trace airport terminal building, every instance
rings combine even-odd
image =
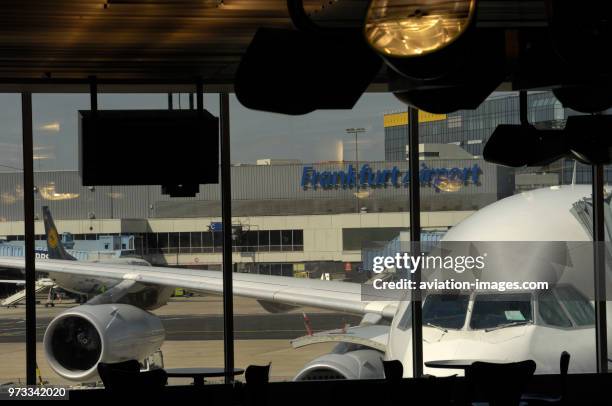
[[[352,271],[359,267],[362,247],[370,241],[388,241],[409,228],[408,179],[408,161],[381,161],[377,162],[338,162],[307,164],[238,165],[231,168],[232,188],[233,233],[235,237],[234,260],[241,271],[290,275],[305,273],[316,278],[321,272],[338,273]],[[202,185],[196,198],[171,198],[162,194],[159,186],[82,187],[78,170],[35,173],[37,223],[36,232],[39,239],[44,239],[41,206],[49,205],[60,232],[72,233],[75,240],[91,240],[103,235],[129,235],[134,237],[134,251],[154,263],[216,269],[221,263],[220,189],[218,185]],[[445,231],[475,211],[514,192],[514,178],[511,171],[485,162],[481,159],[422,160],[420,172],[423,233]],[[9,242],[22,239],[23,215],[21,175],[17,173],[0,173],[0,237]]]
[[[462,110],[446,114],[432,114],[419,111],[419,139],[421,143],[420,157],[431,159],[446,155],[450,146],[455,146],[465,155],[475,158],[482,158],[484,146],[499,124],[520,124],[519,97],[517,93],[501,93],[486,100],[475,110]],[[578,163],[568,158],[563,158],[543,168],[521,168],[516,171],[515,184],[516,192],[553,185],[570,184],[573,180],[578,184],[591,184],[591,166]],[[528,100],[528,121],[540,129],[563,129],[569,116],[583,114],[565,107],[550,91],[530,92]],[[397,112],[384,115],[385,139],[385,160],[393,161],[406,159],[408,155],[408,116],[406,112]],[[606,166],[603,172],[607,184],[612,183],[612,167]]]

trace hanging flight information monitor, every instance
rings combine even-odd
[[[110,185],[162,185],[162,192],[175,196],[193,196],[198,192],[200,184],[219,183],[219,119],[207,111],[187,110],[101,110],[95,111],[85,110],[79,112],[79,166],[83,186]]]

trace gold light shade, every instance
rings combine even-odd
[[[455,40],[464,32],[469,25],[474,13],[476,0],[372,0],[367,13],[365,24],[365,35],[368,42],[381,54],[396,57],[403,57],[418,56],[439,50]]]

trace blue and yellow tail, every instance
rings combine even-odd
[[[42,206],[43,218],[47,243],[48,257],[50,259],[73,260],[77,259],[71,255],[65,250],[50,211],[47,206]]]

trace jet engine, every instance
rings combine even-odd
[[[148,312],[127,304],[103,304],[99,305],[82,305],[63,312],[52,320],[45,333],[43,343],[46,357],[52,369],[66,379],[83,382],[97,376],[97,366],[98,362],[112,363],[130,360],[142,360],[159,349],[165,338],[165,331],[159,318]]]
[[[382,361],[383,353],[379,351],[367,347],[341,343],[335,347],[332,352],[319,357],[310,362],[295,376],[294,381],[319,380],[358,379],[377,379],[384,378],[384,373]]]

